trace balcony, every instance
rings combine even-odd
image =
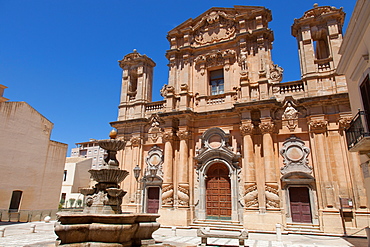
[[[348,148],[349,151],[353,152],[368,153],[370,150],[370,134],[369,129],[367,124],[366,124],[368,119],[370,119],[370,118],[369,114],[364,111],[359,111],[356,115],[352,120],[349,127],[345,130]]]

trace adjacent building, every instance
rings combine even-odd
[[[123,70],[118,119],[110,124],[118,130],[118,137],[126,141],[126,148],[117,155],[122,168],[132,172],[139,171],[137,179],[132,175],[127,177],[122,186],[128,193],[123,199],[123,211],[157,212],[162,216],[158,219],[162,225],[200,226],[245,228],[260,231],[273,231],[277,223],[281,223],[286,231],[352,234],[367,226],[369,217],[368,203],[358,153],[348,152],[345,131],[352,118],[346,78],[336,70],[340,59],[339,49],[343,39],[342,27],[345,15],[342,9],[316,5],[294,21],[291,33],[297,40],[301,72],[301,78],[294,81],[282,82],[283,68],[273,62],[271,56],[274,36],[268,25],[272,18],[271,11],[263,7],[236,6],[232,8],[212,8],[195,18],[190,18],[169,32],[167,37],[170,47],[166,54],[169,64],[169,80],[161,91],[164,101],[151,102],[154,61],[136,51],[126,55],[118,64]],[[362,71],[354,83],[362,80]]]
[[[76,143],[76,147],[71,149],[71,157],[76,157],[91,158],[92,160],[91,169],[98,169],[102,166],[107,155],[107,151],[99,147],[98,142],[98,141],[94,139],[91,139],[87,142]]]
[[[63,203],[62,203],[64,207],[82,207],[82,201],[84,200],[83,196],[80,192],[81,188],[90,188],[90,173],[88,172],[91,168],[92,164],[92,158],[72,157],[67,157],[64,169],[62,188],[60,197]]]
[[[346,75],[350,100],[352,109],[352,114],[354,117],[350,125],[346,130],[348,148],[350,152],[358,152],[360,155],[360,161],[358,165],[361,164],[362,172],[365,179],[368,198],[370,198],[370,176],[369,172],[370,152],[370,82],[369,78],[370,70],[369,56],[370,48],[370,2],[365,0],[358,0],[349,23],[347,30],[347,34],[343,40],[342,46],[339,52],[342,56],[337,71]]]
[[[0,219],[3,221],[22,221],[41,220],[48,215],[54,218],[58,207],[63,175],[63,171],[67,149],[67,144],[62,143],[50,140],[50,135],[54,124],[25,102],[11,102],[2,96],[5,86],[0,85],[0,157],[1,176],[0,185]]]

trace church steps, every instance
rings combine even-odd
[[[190,227],[195,228],[208,227],[212,230],[216,230],[235,231],[240,231],[244,229],[243,225],[239,222],[235,222],[222,220],[195,220],[190,226]]]
[[[287,223],[286,227],[285,227],[284,231],[289,233],[314,234],[319,234],[323,232],[320,230],[320,226],[317,224],[299,223]]]

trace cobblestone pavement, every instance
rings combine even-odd
[[[0,222],[0,230],[6,228],[2,238],[2,232],[0,232],[0,247],[48,247],[55,246],[57,236],[55,234],[53,230],[55,222],[46,223],[44,222],[17,223],[12,223]],[[282,235],[282,241],[276,241],[276,235],[270,234],[250,233],[249,238],[245,243],[250,247],[335,247],[348,247],[350,246],[363,247],[367,246],[367,239],[356,238],[356,245],[352,244],[348,241],[340,237],[301,235],[295,235],[291,234],[287,235]],[[196,229],[177,229],[176,232],[169,228],[161,228],[154,233],[153,236],[156,241],[165,244],[180,246],[197,246],[200,242],[200,238],[196,237]],[[223,246],[238,246],[238,241],[235,239],[209,238],[208,245]],[[33,234],[31,225],[35,225],[35,231]]]

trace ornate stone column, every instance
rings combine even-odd
[[[180,140],[179,155],[179,163],[177,164],[178,170],[177,168],[178,177],[177,198],[177,202],[178,206],[183,207],[188,207],[189,205],[189,180],[188,157],[188,140],[190,136],[190,133],[186,130],[180,130],[176,133]]]
[[[266,207],[268,209],[274,209],[272,208],[279,209],[280,207],[280,200],[278,192],[277,173],[275,164],[274,159],[274,150],[272,134],[273,134],[275,127],[272,118],[262,118],[259,126],[263,137],[263,161],[265,169],[265,185]]]
[[[319,191],[321,188],[322,202],[322,206],[325,208],[329,208],[333,207],[335,202],[334,199],[333,187],[329,176],[326,157],[326,152],[325,133],[327,130],[328,121],[323,118],[312,118],[308,121],[309,129],[311,133],[311,144],[313,145],[312,152],[312,156],[314,160],[314,169],[317,180],[318,185],[317,187]]]
[[[258,194],[256,180],[255,162],[254,158],[253,147],[253,142],[252,135],[254,128],[254,126],[251,120],[244,120],[240,126],[240,130],[243,137],[243,168],[245,180],[244,183],[244,190],[243,194],[244,204],[245,208],[258,208]]]
[[[173,148],[172,144],[173,138],[173,134],[172,130],[168,130],[170,131],[163,132],[162,139],[165,144],[164,157],[163,175],[162,194],[162,206],[166,207],[170,207],[173,206],[174,199],[173,197],[174,193],[173,182]]]

